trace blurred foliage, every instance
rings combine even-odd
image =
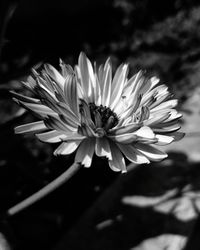
[[[32,136],[14,136],[13,127],[37,119],[21,109],[11,100],[10,89],[26,93],[19,81],[26,80],[31,68],[47,61],[57,67],[60,57],[67,63],[76,64],[79,52],[84,50],[90,59],[102,63],[110,55],[114,67],[125,61],[130,64],[130,73],[134,73],[140,69],[146,70],[148,74],[158,76],[164,83],[168,85],[180,100],[180,106],[192,93],[199,84],[200,70],[200,5],[198,0],[171,0],[167,1],[149,0],[98,0],[50,1],[31,0],[27,1],[1,0],[0,5],[0,39],[1,43],[0,64],[0,141],[1,145],[0,156],[0,210],[2,214],[11,206],[34,192],[64,171],[73,162],[73,156],[56,158],[52,156],[54,146],[41,143]],[[110,170],[104,161],[99,161],[95,158],[91,169],[87,170],[83,169],[68,183],[52,194],[20,214],[3,222],[0,230],[6,235],[14,249],[42,249],[53,249],[61,237],[72,228],[83,214],[100,196],[114,180],[118,175]],[[131,246],[125,245],[120,249],[129,249],[144,239],[145,232],[141,229]],[[138,225],[137,217],[145,214],[138,209],[134,209],[135,215],[130,217]],[[144,177],[142,173],[134,179],[137,186]],[[149,187],[153,188],[155,183],[160,184],[161,177],[154,183],[151,178]],[[171,164],[172,168],[178,164],[176,157]],[[161,215],[151,211],[148,217]],[[180,171],[179,178],[185,177],[185,172]]]

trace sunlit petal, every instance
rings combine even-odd
[[[47,128],[43,121],[37,121],[39,122],[35,122],[22,125],[15,128],[15,133],[17,134],[26,133],[37,132],[47,130]]]
[[[118,147],[117,148],[116,144],[111,141],[110,142],[110,146],[111,150],[112,160],[109,160],[109,165],[112,170],[116,171],[127,172],[127,171],[124,158]]]
[[[96,141],[95,148],[95,152],[97,156],[102,157],[106,157],[110,160],[112,160],[112,158],[110,146],[108,140],[105,138],[97,138]]]
[[[54,130],[46,132],[43,133],[37,134],[36,135],[37,137],[40,141],[45,142],[52,143],[56,143],[61,141],[67,137],[66,135],[58,131]]]
[[[146,156],[145,156],[141,153],[132,145],[128,145],[118,144],[119,147],[122,152],[127,159],[132,162],[138,164],[150,163],[150,162]]]
[[[162,160],[167,157],[167,154],[159,150],[152,146],[145,144],[137,143],[135,146],[137,150],[143,154],[145,156],[151,161],[158,161]]]
[[[54,155],[68,155],[74,152],[77,148],[81,142],[83,140],[80,140],[78,141],[64,142],[60,144],[60,146],[54,151]]]
[[[44,66],[46,70],[46,71],[53,80],[63,88],[64,87],[64,83],[65,79],[64,78],[54,67],[49,64],[45,64]]]
[[[111,109],[115,109],[115,107],[119,101],[120,97],[121,97],[125,81],[126,75],[127,75],[128,65],[120,65],[115,74],[112,84],[111,92],[111,96],[110,105]]]
[[[80,163],[86,167],[90,167],[91,166],[92,158],[94,153],[95,143],[95,139],[93,138],[89,139],[85,139],[80,145],[76,153],[75,160],[75,162]]]

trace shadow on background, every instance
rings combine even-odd
[[[168,248],[173,241],[173,235],[188,236],[192,229],[199,212],[200,207],[199,164],[189,164],[185,155],[176,153],[170,153],[169,158],[170,164],[168,165],[164,162],[149,166],[141,166],[130,172],[125,176],[120,177],[109,187],[89,210],[84,214],[80,220],[63,238],[60,244],[54,249],[93,249],[97,250],[104,249],[133,249],[140,243],[151,238],[155,238],[155,245],[153,249],[165,249],[165,241],[160,248],[156,248],[157,240],[156,236],[167,235],[172,235],[171,239],[168,243]],[[141,250],[146,249],[141,246]]]

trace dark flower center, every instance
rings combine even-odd
[[[97,116],[98,114],[101,120],[101,127],[106,129],[104,130],[106,130],[110,129],[114,127],[118,124],[119,120],[116,114],[111,109],[107,107],[102,105],[98,106],[93,103],[89,103],[90,113],[91,113],[91,117],[94,123],[96,124]]]

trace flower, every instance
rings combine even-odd
[[[129,79],[128,76],[128,64],[120,64],[112,78],[112,67],[109,58],[104,64],[97,68],[95,63],[94,67],[84,53],[81,53],[78,60],[78,64],[74,69],[60,60],[61,71],[59,72],[51,65],[45,64],[43,69],[39,71],[33,70],[33,75],[28,77],[27,82],[23,83],[30,91],[34,93],[34,98],[25,96],[12,92],[16,101],[25,108],[35,113],[41,119],[39,121],[19,126],[14,129],[17,134],[34,132],[40,141],[50,143],[61,143],[54,152],[55,155],[68,155],[76,151],[75,158],[75,162],[80,163],[86,167],[90,167],[94,153],[98,156],[107,158],[109,165],[112,170],[126,172],[125,156],[131,162],[138,164],[149,163],[152,161],[159,161],[167,157],[168,155],[153,145],[165,145],[183,137],[183,133],[177,132],[180,128],[177,122],[181,116],[174,108],[177,104],[177,99],[171,99],[171,95],[165,85],[158,85],[159,81],[156,77],[147,78],[141,70]]]

